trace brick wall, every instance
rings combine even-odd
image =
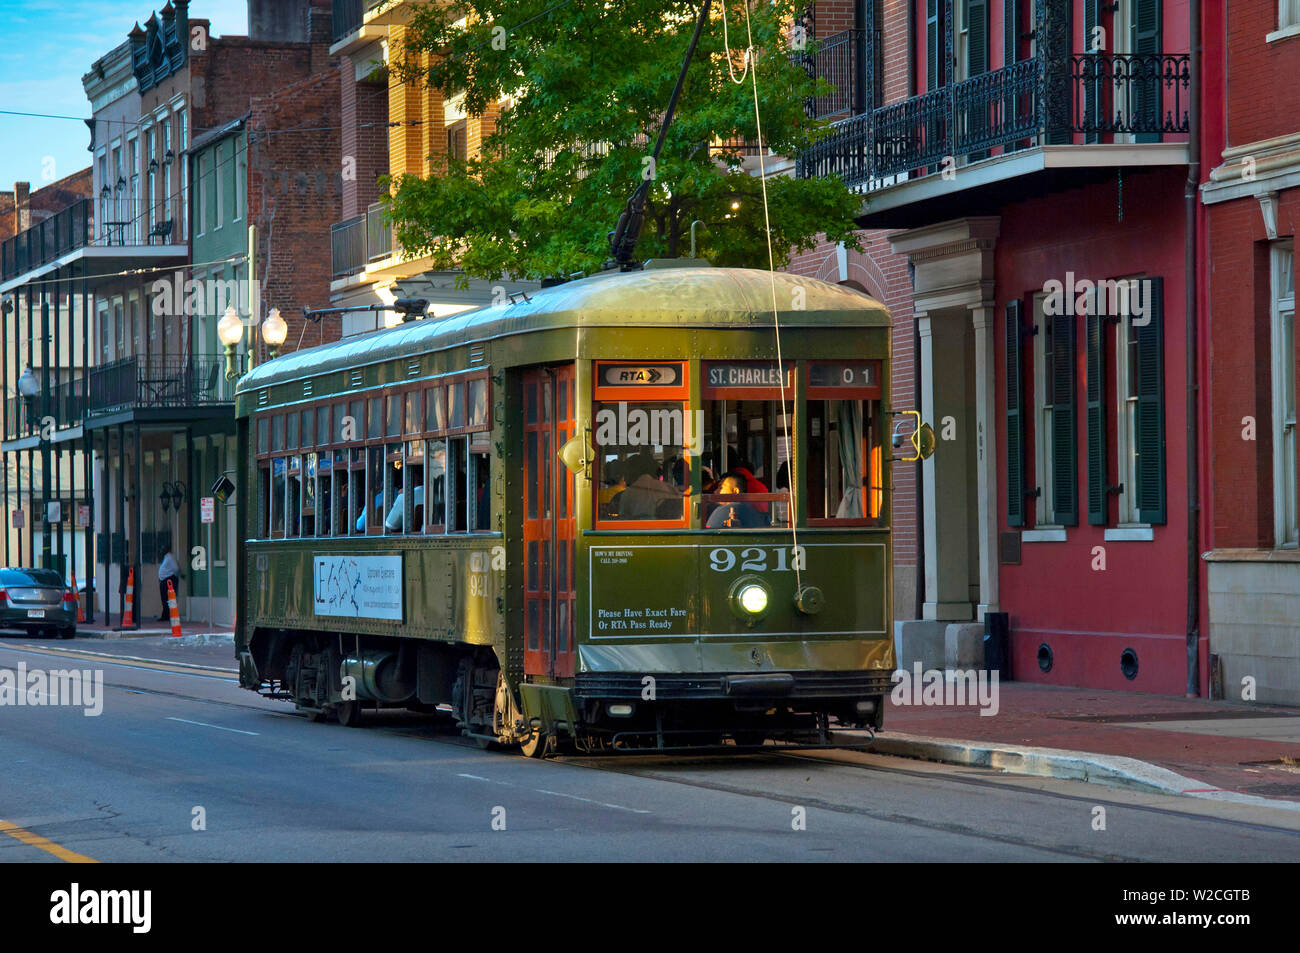
[[[1239,145],[1296,132],[1298,128],[1297,116],[1300,112],[1295,95],[1295,78],[1300,72],[1300,39],[1290,38],[1269,44],[1263,38],[1277,27],[1278,4],[1273,0],[1251,0],[1232,4],[1232,17],[1227,17],[1227,131],[1229,144]]]
[[[1210,335],[1208,360],[1209,376],[1206,396],[1213,521],[1209,541],[1214,548],[1273,546],[1272,412],[1270,314],[1271,293],[1269,247],[1258,202],[1252,197],[1207,207],[1208,278]],[[1294,236],[1300,221],[1300,190],[1291,189],[1279,195],[1278,235]],[[1243,440],[1243,417],[1255,417],[1256,441]],[[1292,355],[1300,372],[1300,355]]]
[[[290,327],[283,352],[339,339],[341,326],[336,319],[310,325],[302,316],[303,307],[320,307],[328,304],[331,272],[330,226],[341,219],[342,184],[339,162],[341,135],[337,127],[339,84],[336,67],[251,101],[248,186],[249,220],[258,227],[258,271],[263,316],[276,306]],[[291,129],[295,132],[270,136],[270,131]]]
[[[861,233],[866,253],[847,252],[847,280],[859,285],[889,308],[893,317],[890,409],[910,409],[914,407],[914,387],[912,287],[906,257],[891,253],[886,230],[868,230]],[[896,577],[902,577],[915,567],[918,553],[918,521],[916,503],[916,464],[895,463],[892,468],[894,561]],[[786,271],[838,284],[840,277],[836,246],[822,239],[814,249],[795,256]],[[915,590],[910,588],[905,592],[896,586],[895,618],[910,618],[914,610],[910,602],[904,603]]]
[[[389,172],[389,133],[388,128],[389,102],[387,86],[367,81],[356,82],[354,64],[345,57],[339,67],[341,93],[340,97],[341,147],[343,159],[352,159],[354,174],[343,180],[341,219],[348,219],[364,212],[379,197],[377,179]]]

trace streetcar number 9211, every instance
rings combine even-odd
[[[788,548],[782,547],[771,550],[775,557],[775,566],[768,567],[769,551],[758,547],[741,548],[738,555],[735,550],[724,548],[716,548],[709,552],[710,568],[716,572],[728,572],[738,568],[742,571],[764,572],[770,570],[780,572],[806,569],[806,551],[802,545]]]

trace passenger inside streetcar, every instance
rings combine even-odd
[[[719,502],[710,515],[706,524],[709,529],[755,528],[765,526],[767,521],[751,504],[741,501],[733,502]],[[745,492],[745,477],[739,473],[728,473],[721,481],[717,492],[724,495],[738,495]]]

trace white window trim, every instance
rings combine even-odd
[[[1272,398],[1274,518],[1275,549],[1296,549],[1299,535],[1293,518],[1291,527],[1287,525],[1286,505],[1289,501],[1294,514],[1296,509],[1295,496],[1296,467],[1294,445],[1297,438],[1295,420],[1283,422],[1280,409],[1284,406],[1284,381],[1277,371],[1284,361],[1291,370],[1292,403],[1296,401],[1295,352],[1284,353],[1282,338],[1282,315],[1291,315],[1293,341],[1294,345],[1295,307],[1294,289],[1283,299],[1280,283],[1281,270],[1280,262],[1288,256],[1294,262],[1294,247],[1290,241],[1274,244],[1270,257],[1270,325]],[[1288,462],[1284,449],[1288,429],[1292,443],[1292,451]],[[1287,463],[1291,468],[1289,488],[1287,477]]]
[[[1032,335],[1033,345],[1034,386],[1033,397],[1033,428],[1035,451],[1035,465],[1036,485],[1039,491],[1035,501],[1035,530],[1059,529],[1063,540],[1065,530],[1055,520],[1055,514],[1051,508],[1051,491],[1053,478],[1051,445],[1052,429],[1048,421],[1046,406],[1046,364],[1045,345],[1048,317],[1044,312],[1044,295],[1040,293],[1034,296],[1031,315],[1036,333]]]
[[[196,220],[194,224],[196,238],[205,234],[207,192],[204,181],[204,156],[201,152],[196,158],[194,165],[196,176]]]
[[[1154,541],[1154,529],[1149,525],[1136,525],[1127,527],[1107,528],[1104,533],[1104,541],[1108,542],[1119,541]]]
[[[1136,449],[1133,445],[1136,439],[1136,398],[1128,398],[1129,384],[1128,343],[1131,315],[1122,315],[1115,325],[1115,405],[1117,478],[1122,488],[1118,496],[1118,529],[1137,529],[1151,525],[1139,520],[1136,502],[1137,474]],[[1129,421],[1131,415],[1133,422],[1134,433],[1130,434]]]
[[[1064,527],[1045,527],[1021,531],[1021,542],[1065,542],[1068,536]]]

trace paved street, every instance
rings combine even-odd
[[[104,672],[103,714],[92,718],[71,707],[14,707],[0,712],[0,818],[65,850],[101,861],[284,860],[312,861],[545,859],[574,860],[1284,861],[1300,859],[1300,812],[1142,794],[1079,783],[1033,779],[852,752],[699,757],[565,758],[544,762],[478,749],[436,718],[398,713],[372,715],[360,730],[310,723],[278,703],[264,702],[236,686],[227,646],[188,640],[183,646],[159,640],[43,642],[13,636],[0,638],[0,670],[86,667]],[[12,836],[0,837],[0,862],[56,861],[56,854]],[[794,830],[795,808],[804,808],[806,830]],[[1094,830],[1097,807],[1105,808],[1105,830]],[[197,807],[207,829],[192,829]]]

